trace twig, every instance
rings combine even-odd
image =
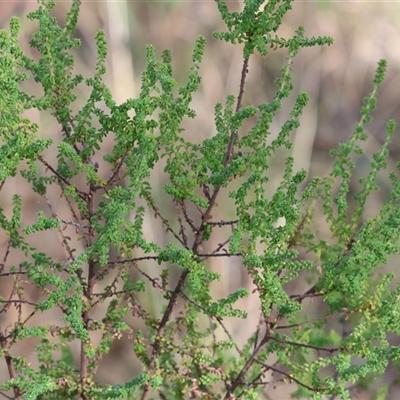
[[[301,386],[311,391],[311,392],[315,392],[317,390],[316,389],[310,386],[309,386],[298,379],[281,370],[270,365],[264,363],[258,360],[255,361],[260,365],[264,366],[265,369],[266,367],[266,371],[271,370],[274,372],[278,373],[286,377],[291,381],[293,381],[300,385]]]
[[[155,205],[152,199],[148,197],[145,198],[150,205],[154,212],[154,216],[160,218],[163,224],[167,229],[166,230],[167,232],[171,232],[172,234],[179,242],[185,249],[188,249],[184,242],[178,234],[174,231],[170,225],[168,220],[162,216],[159,210]]]
[[[242,253],[216,253],[218,254],[211,253],[205,254],[201,253],[197,256],[204,259],[208,258],[219,257],[239,257],[243,255]]]
[[[117,264],[133,263],[138,261],[147,260],[158,260],[158,256],[142,256],[144,257],[139,257],[131,258],[123,260],[116,260],[108,262],[108,265]]]
[[[71,225],[82,229],[86,229],[90,227],[88,225],[84,225],[76,223],[71,221],[67,221],[63,219],[56,219],[60,222],[67,225]]]
[[[209,220],[208,225],[218,226],[220,227],[228,225],[234,225],[238,223],[239,221],[240,220],[226,221],[220,220],[222,221],[214,221],[216,222],[210,221]]]
[[[54,175],[56,175],[59,180],[63,182],[67,185],[69,186],[73,186],[69,181],[55,170],[42,156],[38,155],[37,154],[37,159],[43,163]],[[86,194],[74,187],[75,192],[84,200],[86,199]]]
[[[124,163],[129,152],[129,150],[126,150],[122,157],[120,159],[118,164],[110,176],[107,180],[107,182],[105,186],[107,186],[111,184],[119,173]],[[93,188],[95,190],[101,189],[105,187],[98,185],[94,185]]]
[[[182,203],[182,209],[184,216],[185,220],[191,228],[193,232],[197,232],[197,228],[196,227],[193,223],[192,219],[188,216],[186,207],[183,200],[178,201],[181,203]]]
[[[245,365],[243,366],[241,370],[234,379],[228,389],[224,397],[224,400],[228,400],[231,399],[234,392],[236,388],[240,386],[244,377],[251,366],[255,361],[258,354],[262,349],[268,340],[268,335],[265,335],[258,346],[256,347],[251,355],[246,361]]]
[[[1,332],[0,335],[0,346],[3,352],[7,367],[8,371],[8,373],[11,379],[17,379],[18,375],[15,369],[13,359],[11,355],[9,353],[9,349],[8,345],[7,340]],[[14,386],[13,389],[14,395],[14,399],[18,400],[22,400],[22,394],[20,389],[16,386]]]
[[[0,304],[25,304],[33,306],[35,306],[38,304],[29,301],[27,300],[0,300]]]
[[[334,348],[327,348],[310,345],[301,343],[284,340],[281,340],[275,337],[271,336],[270,339],[274,341],[278,342],[285,345],[291,345],[299,347],[309,348],[318,351],[325,351],[331,353],[340,350],[340,347]]]

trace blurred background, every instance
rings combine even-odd
[[[357,162],[357,174],[362,175],[372,156],[379,149],[384,138],[386,121],[391,118],[398,120],[400,101],[400,2],[378,1],[298,1],[294,2],[292,11],[286,15],[280,34],[289,39],[300,25],[305,27],[306,36],[332,36],[335,43],[331,46],[317,47],[301,50],[294,63],[293,70],[295,88],[292,96],[285,103],[275,122],[275,131],[287,118],[296,95],[304,90],[310,94],[310,101],[301,119],[301,127],[293,134],[295,169],[305,168],[311,176],[329,174],[333,161],[328,155],[328,151],[349,138],[359,118],[359,111],[364,96],[368,95],[379,59],[385,58],[388,62],[388,72],[379,94],[378,108],[373,121],[367,128],[370,134],[365,146],[365,153]],[[82,47],[75,51],[76,57],[75,71],[88,77],[93,75],[96,59],[95,35],[98,29],[104,29],[109,46],[106,82],[118,104],[138,95],[140,90],[140,76],[145,66],[145,44],[153,44],[159,57],[163,49],[171,49],[174,78],[183,85],[191,64],[191,54],[195,40],[200,35],[205,36],[208,42],[201,68],[202,81],[200,90],[194,97],[193,107],[197,114],[197,119],[185,123],[186,133],[192,140],[200,141],[215,134],[213,115],[216,102],[224,102],[228,93],[237,96],[242,64],[242,48],[214,40],[211,35],[215,29],[224,30],[215,2],[211,0],[157,1],[111,1],[83,1],[76,36],[81,39]],[[251,59],[244,104],[257,104],[271,100],[275,92],[273,83],[285,61],[287,54],[284,49],[272,53],[265,59],[257,55]],[[128,340],[121,340],[99,369],[98,378],[106,383],[123,383],[137,374],[131,346]],[[0,2],[0,28],[7,28],[10,17],[16,15],[22,19],[21,46],[32,58],[38,57],[29,47],[29,42],[37,27],[36,23],[26,19],[27,12],[37,9],[36,1]],[[35,222],[37,210],[46,209],[47,202],[34,196],[21,177],[6,183],[6,189],[1,191],[0,206],[11,216],[11,198],[14,193],[22,194],[25,207],[23,225]],[[387,374],[368,390],[358,387],[352,389],[353,399],[374,399],[378,388],[384,384],[389,386],[388,400],[400,399],[397,368],[389,366]],[[242,274],[232,274],[232,260],[214,260],[212,268],[222,274],[221,284],[215,289],[221,297],[239,286],[251,287],[249,282],[241,281]],[[61,138],[61,131],[49,113],[42,113],[32,110],[26,116],[39,123],[41,137]],[[368,204],[365,217],[373,217],[391,189],[386,173],[379,175],[379,183],[382,189],[380,193],[373,194]],[[32,244],[45,247],[47,252],[56,259],[62,260],[65,255],[57,237],[51,234],[33,237]],[[394,135],[387,169],[394,170],[400,154],[400,135]],[[263,399],[290,399],[291,385],[270,389]],[[279,183],[284,160],[275,158],[271,170],[271,189]],[[62,25],[71,2],[59,0],[53,14]],[[161,227],[149,224],[146,228],[148,240],[166,241]],[[90,92],[81,84],[75,109],[84,104]],[[36,343],[32,339],[21,345],[18,351],[30,360],[29,352]],[[50,202],[60,215],[66,206],[58,202],[57,191],[50,195]],[[253,322],[258,320],[258,306],[251,307],[252,297],[242,302],[243,309],[254,309]],[[23,84],[29,93],[40,95],[40,89],[31,80]],[[12,314],[0,315],[2,328],[13,323]],[[243,1],[228,1],[229,10],[242,10]],[[245,339],[251,329],[247,326],[237,326],[238,334]],[[0,256],[5,252],[6,236],[0,231]],[[9,260],[9,264],[22,262],[21,254],[15,253]],[[397,259],[393,258],[386,270],[397,271]],[[0,286],[1,294],[7,293],[9,282],[1,281]],[[0,382],[6,375],[6,367],[3,362],[0,366]],[[54,315],[40,316],[40,321],[54,322]],[[155,184],[162,185],[164,179],[161,174],[154,177]],[[48,160],[55,162],[55,154],[48,154]],[[105,150],[113,143],[105,141]],[[353,190],[358,185],[355,178]]]

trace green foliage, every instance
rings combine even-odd
[[[197,118],[191,101],[201,82],[199,71],[206,43],[202,36],[196,41],[186,85],[179,87],[173,77],[170,51],[163,51],[160,61],[153,46],[147,46],[147,61],[139,97],[117,104],[105,82],[107,47],[105,31],[96,33],[97,61],[93,77],[73,74],[74,58],[70,51],[81,44],[74,37],[81,1],[74,1],[62,28],[50,14],[56,3],[40,0],[38,10],[27,16],[40,24],[29,45],[41,55],[37,61],[26,56],[18,42],[20,20],[12,17],[9,30],[0,30],[0,190],[20,173],[36,194],[45,198],[50,189],[56,187],[68,206],[67,215],[57,216],[48,201],[50,215],[40,210],[35,221],[27,225],[22,221],[23,202],[20,193],[13,196],[11,217],[0,207],[0,227],[8,238],[0,266],[0,279],[12,279],[11,293],[0,298],[1,312],[15,308],[18,320],[10,327],[0,329],[1,357],[10,374],[0,385],[1,392],[10,391],[15,399],[147,399],[157,394],[162,399],[258,399],[263,390],[280,382],[296,382],[297,390],[292,396],[320,399],[326,394],[349,400],[348,386],[382,375],[390,361],[399,363],[400,349],[388,342],[387,333],[400,334],[400,287],[389,288],[394,275],[377,273],[391,255],[400,253],[400,179],[391,171],[392,191],[376,216],[365,221],[366,200],[373,191],[378,191],[377,176],[385,171],[388,148],[396,127],[394,120],[387,123],[385,143],[373,157],[368,175],[360,180],[361,189],[350,200],[349,189],[356,158],[363,153],[362,143],[368,138],[365,125],[371,122],[379,88],[385,75],[386,62],[380,60],[370,94],[366,97],[353,135],[330,154],[336,159],[329,177],[313,177],[305,187],[306,171],[294,171],[294,159],[288,155],[282,180],[273,194],[265,189],[271,175],[271,159],[279,150],[292,148],[292,138],[309,98],[301,92],[275,138],[270,129],[283,100],[293,92],[291,67],[300,48],[333,43],[330,37],[307,38],[301,26],[289,40],[276,34],[286,13],[291,9],[292,0],[245,0],[243,12],[230,12],[225,1],[215,0],[228,31],[214,33],[214,38],[243,46],[243,63],[237,100],[233,95],[215,106],[215,134],[197,145],[186,139],[182,124],[185,118]],[[249,310],[238,309],[237,302],[249,295],[242,287],[222,298],[212,287],[220,278],[207,261],[217,257],[237,257],[253,285],[260,304],[260,322],[243,346],[226,325],[227,319],[246,324]],[[275,92],[271,102],[255,105],[242,105],[250,58],[257,52],[265,57],[278,48],[287,48],[287,60],[275,82]],[[95,376],[115,341],[127,337],[142,371],[125,384],[103,384]],[[38,126],[21,115],[28,109],[49,110],[63,131],[61,140],[38,138]],[[61,263],[29,242],[31,237],[50,230],[58,233],[68,258]],[[149,210],[167,234],[167,244],[148,240],[145,233]],[[331,233],[329,243],[317,234],[311,208],[320,205]],[[31,363],[13,351],[22,340],[40,339],[34,350],[37,363]],[[32,326],[31,317],[54,311],[62,316],[58,323]],[[75,113],[72,106],[77,99],[74,89],[83,84],[91,89],[86,103]],[[169,181],[161,189],[154,186],[151,173],[161,161]],[[43,87],[39,98],[24,92],[19,85],[31,77]],[[232,229],[225,242],[216,245],[214,233],[226,225]],[[323,305],[312,317],[303,311],[309,298]],[[232,210],[237,219],[228,222],[215,218],[221,208]],[[308,289],[289,290],[287,284],[307,276]],[[330,320],[350,326],[348,335],[327,325]],[[167,217],[159,204],[176,204],[176,214]],[[114,146],[104,155],[103,141],[112,134]],[[221,207],[217,203],[224,188],[229,192],[229,201]],[[159,310],[150,307],[144,296],[162,301]],[[78,364],[71,348],[76,341],[81,345]],[[142,320],[142,326],[131,326],[129,313]],[[48,149],[57,152],[56,163],[48,162]],[[9,261],[16,250],[21,261],[15,266]],[[375,398],[384,399],[388,388],[382,386]],[[75,241],[63,231],[67,227],[75,229]],[[180,269],[178,280],[172,275],[173,265]],[[308,261],[299,257],[299,251],[309,253]],[[142,279],[132,280],[132,270],[140,274]],[[248,120],[255,121],[250,129],[243,129]],[[93,333],[100,334],[101,342],[94,342]],[[152,262],[149,272],[143,266],[143,262]],[[81,250],[73,248],[75,242],[83,243]],[[102,155],[102,165],[93,160]]]

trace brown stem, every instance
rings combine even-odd
[[[152,345],[152,351],[148,367],[150,379],[145,385],[141,400],[146,400],[150,394],[151,376],[153,375],[154,363],[160,351],[161,343],[161,339],[166,325],[169,320],[178,297],[183,288],[188,275],[190,271],[186,268],[182,273],[172,293],[157,330],[155,339]],[[196,234],[192,248],[192,252],[197,256],[208,221],[211,217],[212,208],[214,208],[217,197],[222,186],[220,185],[215,187],[212,195],[209,201],[209,205],[206,211],[202,216],[202,222]],[[240,85],[236,108],[237,113],[241,107],[244,92],[245,80],[248,73],[248,67],[249,59],[244,59],[242,68]],[[224,168],[228,167],[232,159],[235,140],[237,136],[237,132],[231,132],[224,160]]]
[[[291,381],[296,382],[296,383],[312,392],[316,392],[316,389],[310,386],[309,386],[298,379],[283,371],[278,369],[278,368],[266,364],[257,360],[257,361],[260,365],[264,366],[265,370],[266,371],[270,370],[274,372],[282,375],[286,377],[291,383]]]
[[[53,174],[57,176],[58,179],[66,184],[66,185],[71,186],[71,183],[63,176],[56,171],[42,156],[38,155],[37,158],[37,159],[45,165]],[[82,199],[85,200],[85,194],[77,189],[76,187],[75,190]]]
[[[81,384],[82,390],[80,396],[80,400],[88,400],[89,398],[87,395],[86,390],[89,374],[89,359],[85,351],[87,344],[81,340],[81,357],[80,362]],[[94,289],[96,279],[95,266],[95,262],[93,258],[90,258],[88,265],[88,273],[87,286],[83,294],[86,301],[90,303]],[[91,190],[88,195],[89,209],[89,222],[90,226],[88,232],[88,244],[91,248],[93,244],[94,231],[92,225],[92,219],[95,215],[93,204],[93,191]],[[87,304],[84,304],[85,309],[82,313],[82,320],[87,332],[89,332],[90,318],[90,308],[86,308]]]
[[[267,334],[264,337],[248,359],[242,369],[237,375],[233,382],[232,382],[225,395],[224,400],[228,400],[234,398],[232,397],[234,390],[242,384],[242,382],[243,378],[247,372],[254,362],[258,353],[260,352],[269,338]]]
[[[115,178],[119,175],[121,169],[124,164],[129,152],[127,149],[124,154],[123,154],[114,170],[110,176],[107,180],[106,186],[107,186],[113,183]],[[95,190],[103,188],[103,186],[98,185],[94,185],[93,189],[95,189]]]
[[[245,79],[247,75],[248,71],[249,58],[244,58],[241,74],[241,79],[238,97],[237,99],[236,112],[240,110],[242,103],[244,93]],[[237,132],[231,132],[226,153],[224,163],[225,169],[229,165],[232,159],[234,145],[237,138]]]
[[[274,337],[270,337],[271,340],[278,342],[285,345],[291,345],[299,347],[307,348],[312,349],[318,351],[316,352],[325,351],[331,353],[332,353],[341,349],[338,347],[334,348],[330,348],[322,347],[295,342],[291,341],[283,340],[278,339]]]
[[[3,334],[0,334],[0,345],[4,353],[4,357],[6,362],[9,375],[11,379],[17,379],[17,373],[14,367],[13,360],[9,353],[9,350],[7,346],[7,341]],[[22,394],[19,388],[17,387],[13,387],[14,398],[17,400],[21,400],[23,399]]]

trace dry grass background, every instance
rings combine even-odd
[[[295,1],[291,12],[285,18],[281,33],[288,38],[299,25],[304,25],[308,36],[327,35],[334,36],[334,46],[323,48],[302,49],[294,64],[295,93],[285,103],[272,130],[272,137],[288,114],[295,95],[302,91],[309,92],[311,100],[301,120],[301,126],[293,136],[296,169],[305,168],[311,175],[328,173],[332,164],[327,151],[349,137],[358,119],[363,97],[368,93],[378,59],[385,58],[389,61],[388,73],[379,96],[379,105],[373,123],[367,128],[370,132],[364,155],[357,163],[357,174],[362,174],[372,154],[378,150],[384,136],[384,128],[388,118],[398,119],[400,94],[400,3],[380,1],[371,2]],[[201,70],[203,78],[200,91],[195,95],[193,106],[197,113],[197,119],[186,123],[186,135],[197,142],[214,134],[213,111],[216,102],[224,102],[227,94],[237,95],[241,65],[241,48],[212,40],[211,31],[223,28],[214,1],[111,1],[83,1],[77,35],[82,41],[82,46],[77,52],[76,71],[88,77],[93,73],[96,57],[94,37],[98,29],[103,28],[106,32],[109,48],[106,82],[118,103],[138,95],[140,88],[140,76],[145,64],[145,44],[152,43],[159,55],[165,47],[172,51],[175,79],[183,84],[190,65],[190,57],[194,42],[199,35],[205,36],[208,42]],[[274,94],[273,79],[277,76],[286,56],[285,51],[278,51],[266,59],[256,56],[251,60],[245,104],[268,101]],[[68,212],[56,189],[49,192],[48,199],[41,199],[31,194],[21,177],[8,182],[0,194],[0,205],[10,216],[12,194],[17,193],[23,194],[23,224],[33,223],[36,212],[42,209],[48,211],[48,202],[59,215]],[[100,367],[97,377],[105,383],[121,383],[137,375],[139,371],[128,340],[123,339],[115,345]],[[26,20],[26,14],[37,7],[36,1],[0,2],[0,28],[6,28],[11,15],[19,15],[23,19],[20,41],[23,48],[33,57],[38,56],[29,49],[28,42],[37,25]],[[221,273],[221,282],[213,288],[217,296],[222,296],[239,286],[252,287],[245,279],[238,260],[214,260],[210,267]],[[391,385],[387,399],[400,399],[397,368],[390,366],[386,375],[375,384],[370,391],[354,388],[353,399],[372,399],[375,390],[385,383]],[[45,250],[56,259],[62,260],[65,256],[58,237],[53,234],[34,235],[32,243]],[[42,137],[61,138],[60,129],[48,114],[31,111],[26,115],[40,124]],[[379,177],[382,191],[370,198],[366,215],[373,216],[390,189],[386,176],[382,173]],[[284,154],[274,159],[271,172],[271,191],[275,188],[281,176]],[[146,236],[161,243],[166,241],[161,227],[153,223],[146,224]],[[291,386],[279,387],[275,390],[270,389],[262,399],[289,399]],[[256,324],[258,319],[258,303],[251,297],[239,304],[250,312],[250,320]],[[398,134],[393,140],[388,168],[393,169],[400,153],[400,142]],[[35,340],[27,340],[15,350],[34,362],[33,347]],[[252,329],[251,323],[236,325],[230,325],[240,339],[244,341]],[[53,14],[62,22],[71,2],[59,1]],[[61,322],[61,315],[45,314],[30,323]],[[13,323],[13,314],[0,315],[0,323],[3,329]],[[161,167],[153,176],[154,187],[160,187],[164,179]],[[143,299],[155,313],[160,309],[157,298]],[[0,258],[4,254],[6,237],[0,231]],[[32,93],[40,93],[36,85],[31,80],[24,86]],[[88,94],[83,86],[75,109],[83,103]],[[1,281],[0,286],[1,295],[6,295],[11,282]],[[22,261],[21,254],[13,253],[8,263],[17,264]],[[229,1],[230,9],[241,9],[243,1]],[[4,362],[0,367],[0,383],[7,376]],[[397,272],[397,258],[386,269]],[[55,162],[55,153],[49,152],[46,159]],[[111,139],[104,142],[104,152],[111,144]],[[166,205],[165,212],[172,212],[172,207]],[[223,236],[214,238],[218,244]],[[321,223],[321,234],[326,229]],[[155,266],[147,265],[148,272]],[[353,189],[358,185],[355,179]]]

